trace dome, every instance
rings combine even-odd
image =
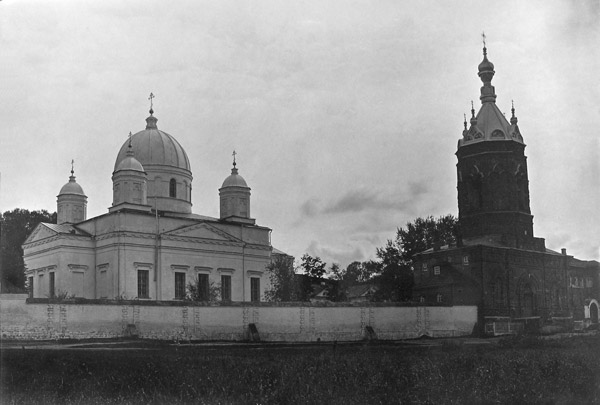
[[[119,163],[115,171],[128,170],[138,171],[141,172],[145,172],[143,167],[141,163],[133,156],[133,152],[131,152]]]
[[[69,182],[64,185],[61,189],[58,195],[71,194],[86,196],[82,188],[75,180],[75,176],[72,174],[69,178]]]
[[[114,169],[115,171],[119,170],[119,166],[127,157],[128,146],[131,142],[132,148],[135,152],[135,157],[142,167],[142,171],[150,165],[177,167],[191,173],[191,169],[188,157],[184,149],[174,137],[165,132],[158,129],[156,125],[157,119],[152,115],[146,119],[147,125],[145,129],[131,136],[130,140],[126,141],[121,147],[116,159]]]
[[[238,174],[238,170],[235,168],[232,169],[232,174],[227,177],[224,181],[221,188],[230,187],[243,187],[248,188],[248,186],[245,180],[242,176]]]

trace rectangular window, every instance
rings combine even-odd
[[[463,265],[468,265],[469,263],[469,257],[470,256],[466,255],[464,256],[463,257]]]
[[[440,275],[440,266],[434,266],[434,275]]]
[[[29,278],[28,276],[28,290],[29,298],[33,298],[33,292],[34,294],[33,285],[34,279],[31,275]]]
[[[221,297],[222,301],[231,301],[231,276],[229,275],[222,275],[221,278]]]
[[[138,298],[149,298],[149,271],[147,270],[138,270]]]
[[[259,302],[260,300],[260,278],[252,277],[251,280],[251,301],[254,302]]]
[[[98,283],[99,285],[99,294],[100,298],[107,298],[108,294],[108,287],[107,270],[101,270],[99,274],[100,275]]]
[[[436,297],[436,299],[437,303],[441,303],[443,302],[443,298],[442,294],[440,294],[438,293]]]
[[[54,298],[55,296],[55,274],[54,272],[50,272],[49,275],[49,296],[50,298]]]
[[[186,295],[186,273],[179,272],[175,272],[175,299],[184,299]]]
[[[84,286],[85,276],[83,272],[73,272],[71,276],[72,287],[72,291],[68,292],[76,297],[84,297]]]
[[[425,272],[426,272],[428,268],[427,263],[423,263],[422,266],[422,271]]]
[[[198,274],[198,297],[200,301],[209,301],[209,275],[207,274]]]

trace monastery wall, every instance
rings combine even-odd
[[[263,303],[256,305],[245,303],[206,306],[180,303],[160,303],[128,301],[104,303],[78,303],[66,302],[52,303],[46,299],[33,303],[26,303],[26,295],[1,295],[0,300],[0,336],[4,339],[32,340],[110,338],[135,336],[147,339],[176,340],[211,340],[240,341],[253,339],[250,325],[254,323],[261,341],[355,341],[369,338],[368,325],[372,328],[378,339],[388,340],[420,337],[424,335],[436,337],[471,335],[477,319],[477,308],[473,306],[440,307],[430,306],[383,306],[369,303],[357,305],[292,303],[279,304]]]

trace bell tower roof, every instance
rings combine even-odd
[[[459,141],[459,148],[469,144],[487,141],[512,141],[524,144],[522,136],[516,124],[516,119],[513,112],[513,116],[510,123],[497,106],[495,89],[491,82],[494,76],[495,72],[493,63],[488,60],[487,55],[487,48],[485,45],[485,34],[484,37],[483,60],[478,66],[478,75],[483,84],[480,91],[480,98],[482,105],[476,115],[472,105],[472,115],[470,128],[463,132],[463,137]]]

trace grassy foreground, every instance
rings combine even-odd
[[[145,350],[6,350],[2,351],[1,400],[3,404],[103,404],[107,403],[146,404],[196,403],[205,404],[267,404],[326,403],[330,404],[451,403],[600,403],[600,340],[597,335],[552,342],[527,338],[474,347],[463,345],[456,341],[432,348],[408,348],[391,345],[339,346],[326,345],[306,347],[253,349],[234,347],[207,348],[203,347],[164,347]]]

